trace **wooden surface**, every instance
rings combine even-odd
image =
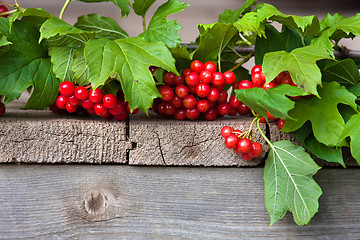
[[[323,191],[320,201],[320,209],[309,226],[298,226],[294,224],[291,214],[287,214],[284,219],[269,227],[269,218],[264,206],[262,168],[206,168],[144,167],[97,165],[12,165],[2,164],[0,170],[0,239],[217,239],[360,239],[360,169],[322,169],[315,177]]]

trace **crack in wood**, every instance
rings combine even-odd
[[[165,166],[166,164],[163,153],[161,143],[159,134],[157,132],[153,132],[156,134],[158,141],[158,145],[160,153],[162,160],[162,161],[164,164]]]

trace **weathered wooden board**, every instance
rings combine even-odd
[[[0,118],[0,162],[19,162],[28,163],[32,162],[43,163],[69,163],[73,162],[82,163],[127,163],[126,151],[132,148],[132,143],[126,139],[126,122],[104,121],[98,118],[84,117],[79,116],[73,117],[53,114],[49,111],[19,111],[16,105],[9,105],[5,115]]]
[[[152,113],[149,118],[142,114],[131,116],[129,123],[129,134],[131,141],[136,142],[136,147],[130,151],[129,158],[129,164],[134,165],[158,165],[181,166],[255,166],[263,163],[267,146],[254,125],[253,132],[255,137],[264,147],[264,153],[258,158],[251,161],[245,161],[237,154],[225,147],[224,140],[220,133],[223,126],[228,125],[244,132],[251,126],[252,118],[248,117],[242,117],[238,116],[235,118],[224,117],[215,121],[205,121],[201,120],[195,121],[180,121],[169,119],[164,119],[160,116]],[[265,125],[262,131],[266,132]]]
[[[315,178],[323,190],[323,195],[320,199],[320,209],[309,226],[298,226],[293,222],[291,214],[287,214],[284,219],[269,227],[269,217],[264,206],[263,193],[262,168],[205,168],[147,167],[96,165],[12,165],[2,164],[0,170],[0,239],[7,239],[188,239],[340,239],[360,239],[360,169],[321,169]]]

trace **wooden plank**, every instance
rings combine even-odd
[[[226,239],[359,239],[360,233],[360,169],[323,169],[315,176],[324,193],[320,199],[320,209],[309,226],[296,226],[290,214],[269,228],[269,218],[264,206],[262,168],[196,168],[111,166],[67,165],[9,165],[3,164],[0,169],[0,239],[23,239],[27,238],[46,239]]]
[[[47,110],[43,111],[37,111],[31,110],[25,111],[19,110],[17,105],[13,105],[9,104],[5,115],[0,118],[0,162],[47,163],[68,163],[72,162],[83,163],[126,163],[127,159],[126,155],[128,150],[132,148],[132,143],[126,139],[126,122],[108,121],[88,116],[84,117],[78,116],[74,117],[54,114]]]
[[[224,140],[220,133],[223,126],[228,125],[243,132],[248,130],[254,118],[237,116],[238,117],[226,117],[212,121],[196,120],[198,121],[179,121],[171,119],[165,119],[161,116],[156,114],[151,114],[149,118],[141,114],[136,116],[132,116],[129,122],[129,134],[131,141],[136,142],[136,147],[130,151],[129,158],[129,164],[134,165],[158,165],[181,166],[255,166],[263,163],[265,154],[268,149],[266,144],[255,126],[253,129],[254,136],[264,147],[264,152],[260,157],[251,161],[245,161],[237,154],[225,147]],[[262,131],[266,132],[265,125]]]

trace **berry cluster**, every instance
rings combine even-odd
[[[3,114],[4,116],[4,114],[6,110],[6,108],[4,104],[0,101],[0,118]],[[0,94],[0,99],[1,101],[1,97],[2,97]]]
[[[217,71],[217,66],[211,61],[204,63],[198,60],[193,60],[190,65],[190,68],[183,70],[182,75],[178,76],[171,72],[166,72],[164,75],[164,81],[165,85],[160,86],[158,89],[162,99],[155,99],[152,109],[156,112],[167,117],[173,117],[178,120],[183,120],[187,119],[194,120],[202,116],[205,120],[214,120],[219,117],[229,114],[230,115],[236,115],[232,111],[228,102],[227,104],[228,94],[224,89],[226,84],[232,84],[235,82],[236,78],[235,74],[230,71],[223,73]]]
[[[55,105],[50,108],[53,112],[59,113],[59,109],[65,110],[69,113],[73,113],[77,111],[85,111],[90,114],[95,114],[104,118],[109,119],[113,118],[116,120],[122,121],[126,119],[130,110],[128,103],[124,101],[124,96],[121,90],[118,93],[116,97],[114,94],[105,94],[102,90],[97,88],[88,90],[92,87],[90,86],[87,88],[83,86],[76,86],[73,82],[65,81],[60,84],[59,89],[60,94],[56,100]],[[132,113],[134,114],[138,112],[138,109],[135,109]],[[79,109],[80,106],[83,109]]]
[[[262,146],[260,143],[251,141],[248,136],[251,135],[251,130],[248,131],[243,133],[243,132],[237,129],[234,130],[232,127],[228,126],[224,126],[221,130],[221,135],[224,137],[225,141],[225,146],[229,149],[233,149],[234,153],[241,154],[241,156],[244,160],[248,161],[252,160],[252,159],[260,156],[262,152]]]

